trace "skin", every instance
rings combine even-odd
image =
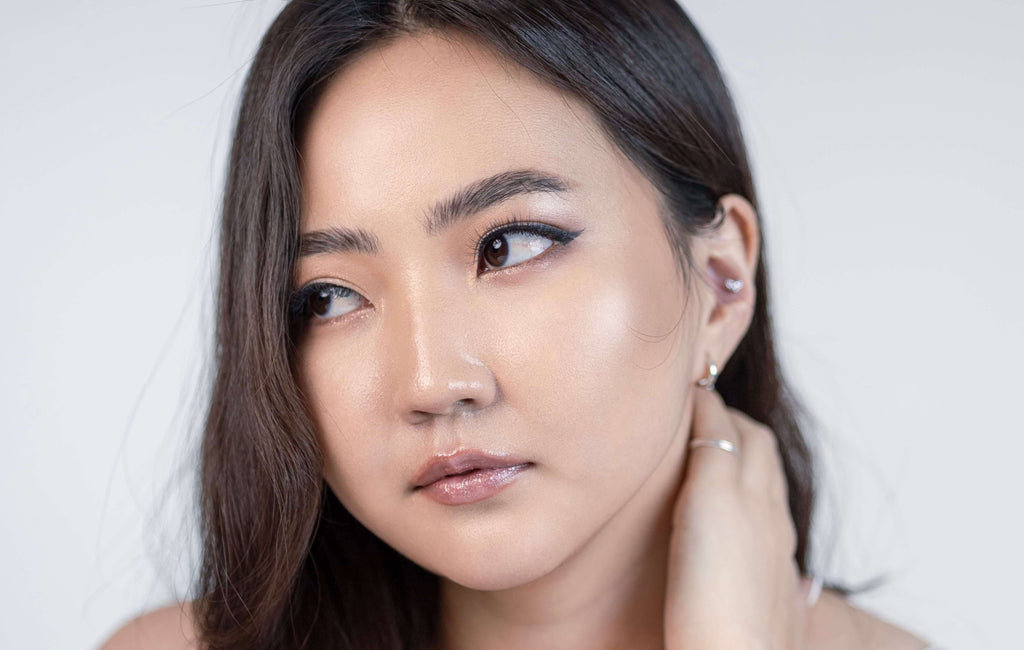
[[[692,382],[702,374],[695,295],[686,291],[657,215],[654,188],[599,133],[586,108],[471,45],[419,35],[364,56],[334,78],[313,113],[303,145],[304,233],[340,224],[376,232],[384,250],[380,260],[352,254],[305,257],[297,268],[297,287],[321,279],[355,288],[369,303],[332,323],[314,323],[302,345],[298,368],[322,438],[327,483],[353,515],[391,546],[441,577],[448,647],[610,647],[628,640],[656,647],[661,641],[666,545],[671,498],[680,485]],[[535,463],[509,489],[479,504],[446,507],[406,489],[425,459],[460,447],[512,453]],[[417,219],[432,202],[489,174],[523,168],[550,170],[577,183],[572,196],[524,195],[487,210],[436,239],[423,234]],[[470,248],[492,221],[514,213],[568,230],[586,229],[574,241],[506,272],[480,275]]]
[[[922,648],[921,640],[868,615],[853,623],[854,609],[826,591],[816,608],[805,613],[791,555],[793,541],[778,458],[770,432],[695,385],[710,358],[723,366],[749,325],[759,237],[754,210],[741,196],[724,196],[725,224],[714,234],[694,240],[691,276],[682,274],[658,218],[657,192],[601,133],[588,108],[472,41],[419,33],[363,54],[333,78],[315,109],[302,144],[303,233],[339,226],[369,229],[381,243],[377,257],[350,252],[304,256],[295,270],[295,289],[319,280],[354,290],[357,296],[336,300],[337,318],[313,322],[300,346],[297,368],[325,453],[325,480],[352,514],[392,547],[441,577],[445,648],[690,648]],[[446,507],[408,489],[426,458],[464,448],[514,454],[534,463],[500,494],[476,504]],[[542,169],[573,181],[571,194],[527,193],[490,207],[434,237],[424,233],[419,222],[428,206],[486,176],[515,169]],[[480,270],[474,247],[492,222],[511,216],[581,233],[569,244],[523,249],[505,270]],[[706,448],[686,453],[690,437],[730,438],[742,448],[742,457]],[[178,609],[160,609],[164,628],[186,629]],[[745,288],[735,296],[721,288],[725,277],[744,279]],[[709,531],[728,531],[732,544],[710,544]],[[715,632],[737,620],[739,633],[727,637]],[[526,242],[533,236],[515,235],[505,241]]]

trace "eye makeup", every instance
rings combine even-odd
[[[507,217],[492,224],[484,230],[483,234],[478,233],[471,247],[471,251],[477,264],[477,272],[480,276],[494,271],[519,267],[543,256],[553,247],[567,245],[582,233],[585,229],[573,230],[569,231],[540,222],[523,221],[513,217]],[[288,319],[292,326],[303,326],[317,320],[326,322],[343,317],[355,310],[351,310],[340,315],[330,316],[334,300],[347,298],[360,295],[350,288],[323,281],[314,281],[293,292],[288,301]],[[506,267],[500,266],[487,271],[484,255],[488,243],[510,235],[531,235],[551,240],[553,244],[536,255],[518,263]]]
[[[549,239],[559,245],[566,245],[582,233],[584,229],[568,231],[544,223],[520,220],[513,216],[492,224],[486,229],[483,234],[477,233],[476,243],[473,247],[474,259],[482,262],[485,245],[492,240],[509,234],[520,234],[535,235]],[[478,264],[478,274],[480,269]]]

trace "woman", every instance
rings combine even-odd
[[[237,124],[223,209],[215,384],[202,447],[201,485],[204,556],[194,602],[149,613],[124,627],[105,647],[318,648],[922,649],[926,642],[845,602],[849,590],[811,580],[807,564],[813,497],[812,462],[774,356],[758,205],[735,110],[710,51],[682,10],[674,2],[539,2],[459,0],[337,2],[290,2],[267,33],[250,71]]]

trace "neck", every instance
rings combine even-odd
[[[679,434],[654,472],[626,504],[593,537],[553,571],[528,583],[499,591],[474,591],[442,577],[441,588],[443,646],[446,650],[560,647],[587,648],[593,650],[623,647],[658,650],[663,649],[663,619],[672,509],[681,486],[686,435]]]

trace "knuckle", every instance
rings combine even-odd
[[[778,439],[774,432],[767,426],[759,424],[756,429],[758,431],[758,435],[763,439],[766,445],[776,450],[778,449]]]
[[[776,437],[770,429],[762,425],[759,425],[749,430],[749,440],[759,449],[764,453],[774,457],[779,456],[779,445]]]

